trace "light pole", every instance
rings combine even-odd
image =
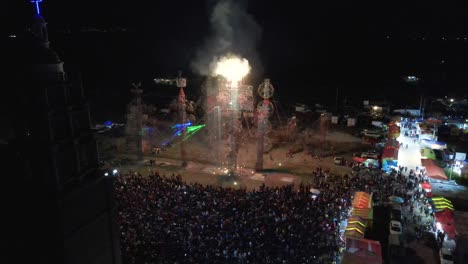
[[[454,148],[454,153],[452,158],[450,162],[450,166],[451,168],[449,176],[449,181],[451,181],[453,170],[453,168],[455,164],[455,160],[456,152]]]

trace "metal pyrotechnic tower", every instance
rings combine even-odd
[[[179,112],[180,124],[185,124],[186,122],[186,99],[184,89],[186,86],[187,82],[185,78],[181,78],[181,74],[179,72],[179,77],[175,80],[176,84],[179,89],[178,100],[178,108]],[[180,154],[182,163],[182,167],[186,167],[187,165],[185,146],[184,140],[181,140],[180,143]],[[183,126],[182,131],[182,139],[186,138],[186,126]]]
[[[185,124],[187,119],[186,108],[186,98],[184,90],[187,84],[186,78],[181,78],[181,72],[179,72],[179,77],[175,79],[154,79],[155,83],[159,84],[174,85],[174,84],[179,88],[178,99],[178,115],[180,124]],[[187,167],[187,161],[185,147],[185,143],[183,139],[186,137],[186,126],[182,126],[180,145],[180,156],[182,163],[182,167]]]
[[[143,91],[140,87],[141,87],[141,82],[139,83],[132,83],[132,87],[131,92],[133,94],[133,98],[128,107],[127,120],[127,132],[128,136],[127,141],[130,151],[136,154],[137,158],[139,161],[143,160],[142,141],[142,125],[143,119],[142,114],[142,100],[141,98]]]
[[[257,155],[256,170],[258,171],[263,170],[263,157],[264,147],[265,135],[270,125],[268,117],[272,115],[273,109],[273,105],[269,99],[273,96],[274,88],[270,82],[270,79],[265,79],[264,82],[259,85],[258,89],[258,93],[264,100],[260,101],[257,107],[258,120],[257,133]]]

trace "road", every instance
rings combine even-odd
[[[400,135],[397,139],[399,142],[403,144],[399,149],[398,158],[398,165],[401,166],[408,167],[408,173],[410,169],[416,169],[416,167],[421,167],[421,160],[420,145],[417,140],[415,143],[414,139],[403,135],[409,129],[401,128]],[[416,123],[417,130],[420,130],[418,125]]]
[[[439,263],[437,252],[433,247],[432,240],[422,239],[416,239],[415,225],[409,221],[403,228],[404,231],[403,236],[406,241],[406,245],[408,249],[408,254],[404,262],[405,263]],[[404,136],[405,132],[409,131],[409,129],[401,128],[400,135],[397,139],[403,145],[399,148],[398,159],[398,165],[406,167],[409,169],[403,174],[408,175],[410,170],[414,170],[417,168],[421,168],[421,158],[420,145],[417,140],[408,136]],[[414,215],[420,215],[422,219],[421,223],[430,223],[430,218],[425,216],[419,209],[422,205],[414,203],[415,207],[413,212],[410,213],[409,206],[403,206],[403,213],[408,219],[412,219]],[[419,125],[415,124],[417,131],[420,131]]]

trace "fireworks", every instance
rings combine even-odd
[[[247,59],[244,58],[242,59],[236,56],[228,56],[220,59],[216,64],[214,72],[215,75],[221,75],[231,82],[231,87],[236,88],[241,80],[245,76],[250,72],[251,68]]]

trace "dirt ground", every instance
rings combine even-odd
[[[138,171],[145,176],[151,170],[157,171],[165,175],[180,174],[185,181],[211,185],[220,185],[235,188],[246,188],[251,189],[259,187],[262,183],[271,186],[290,184],[306,183],[310,182],[310,172],[319,167],[328,170],[333,174],[342,175],[352,172],[349,167],[334,165],[333,160],[333,154],[350,157],[352,152],[366,147],[361,143],[361,139],[342,132],[334,132],[327,135],[325,142],[312,133],[308,134],[302,133],[296,136],[294,140],[286,141],[282,138],[271,133],[270,137],[271,147],[263,156],[264,171],[257,174],[254,170],[257,157],[257,150],[256,139],[248,136],[242,137],[238,154],[238,165],[240,172],[237,178],[223,177],[224,165],[219,163],[215,151],[211,150],[207,141],[207,132],[202,130],[185,141],[188,164],[187,168],[182,168],[180,160],[180,143],[176,142],[165,148],[157,155],[152,155],[148,146],[144,147],[144,161],[136,162],[136,156],[129,153],[124,145],[126,141],[124,138],[100,136],[100,148],[107,159],[117,161],[125,158],[133,162],[117,165],[121,171]],[[160,132],[165,130],[161,128],[157,137],[160,142],[167,140],[171,135]],[[327,153],[328,157],[316,158],[309,154],[312,153]],[[288,151],[293,148],[295,153],[291,158],[287,156]],[[156,166],[148,166],[151,159],[156,160]],[[153,141],[145,145],[158,144]]]

